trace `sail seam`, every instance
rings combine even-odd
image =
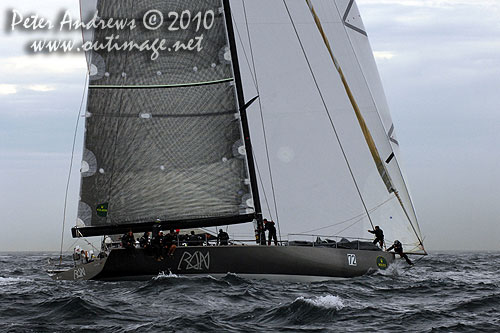
[[[163,85],[89,85],[89,89],[149,89],[170,88],[188,87],[197,86],[201,86],[217,84],[226,82],[230,82],[234,80],[234,78],[228,78],[224,79],[211,81],[200,82],[188,83],[175,84]]]
[[[235,110],[230,110],[232,111],[218,112],[207,113],[187,114],[178,114],[176,115],[172,114],[168,114],[150,115],[150,118],[144,119],[146,121],[152,118],[181,118],[204,117],[219,116],[224,115],[235,114],[238,112]],[[93,113],[92,116],[93,117],[97,116],[98,117],[125,118],[138,118],[142,119],[136,114],[125,114],[117,115],[110,113]]]

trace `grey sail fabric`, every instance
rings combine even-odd
[[[106,43],[106,39],[113,35],[117,44],[133,40],[137,44],[164,38],[170,50],[161,51],[157,59],[151,61],[152,51],[100,51],[88,53],[90,80],[86,118],[85,149],[83,158],[79,223],[89,227],[96,227],[153,222],[157,219],[164,221],[174,221],[251,216],[254,212],[233,76],[222,4],[220,0],[100,0],[83,3],[85,13],[97,9],[101,19],[135,19],[136,29],[97,29],[92,32],[92,42]],[[165,23],[158,30],[148,30],[143,25],[143,15],[150,10],[157,10],[164,15]],[[173,49],[176,41],[188,46],[189,40],[202,36],[201,50]]]

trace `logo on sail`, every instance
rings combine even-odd
[[[195,251],[194,253],[184,252],[182,256],[178,266],[178,270],[195,270],[199,271],[204,270],[208,270],[210,267],[210,256],[209,252],[203,253],[200,251]]]
[[[96,210],[97,215],[101,217],[107,217],[108,209],[108,203],[105,203],[97,205]]]
[[[380,269],[384,270],[387,269],[388,265],[387,261],[384,257],[380,256],[378,256],[376,260],[377,261],[377,265]]]

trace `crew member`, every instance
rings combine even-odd
[[[81,258],[80,251],[80,247],[78,246],[74,249],[73,258],[75,265],[79,262]]]
[[[262,224],[258,224],[257,232],[258,234],[258,243],[261,245],[266,245],[266,237],[265,230]]]
[[[154,251],[155,257],[155,258],[157,261],[161,261],[163,258],[162,254],[163,244],[163,240],[164,238],[163,233],[162,231],[158,231],[156,235],[153,236],[151,243]]]
[[[122,235],[121,243],[122,247],[126,248],[127,249],[134,249],[135,247],[135,241],[134,236],[132,230],[129,230],[129,232],[123,236]]]
[[[379,226],[375,226],[375,229],[373,230],[369,230],[367,231],[371,233],[376,235],[374,236],[376,237],[373,242],[374,246],[378,242],[380,246],[380,248],[383,248],[384,240],[384,236],[383,231]]]
[[[265,230],[269,231],[268,236],[268,246],[272,245],[271,244],[271,241],[274,240],[274,244],[277,246],[278,244],[276,232],[275,222],[273,221],[269,221],[266,219],[264,219],[263,222],[264,222]]]
[[[225,233],[222,228],[221,230],[220,228],[217,238],[217,245],[219,245],[223,246],[228,245],[229,237],[229,236],[226,231]]]
[[[111,250],[113,243],[112,238],[108,236],[104,236],[103,243],[102,241],[101,248],[101,252],[107,255]]]
[[[90,250],[89,253],[88,262],[93,262],[95,260],[95,256],[93,250]]]
[[[145,249],[149,249],[151,246],[149,237],[150,233],[149,232],[145,232],[141,238],[139,240],[139,244],[141,248]]]
[[[403,247],[400,241],[399,240],[395,240],[393,245],[387,249],[387,251],[391,251],[393,248],[396,254],[397,254],[402,258],[404,258],[409,265],[412,266],[413,264],[406,254],[403,251]]]
[[[163,241],[163,245],[164,247],[167,251],[167,255],[171,257],[172,257],[175,250],[177,246],[175,243],[177,242],[177,234],[172,228],[169,233],[164,236]]]
[[[188,244],[191,246],[198,246],[202,245],[202,241],[198,235],[196,235],[194,231],[191,231],[189,236],[188,239]]]
[[[86,251],[82,249],[81,252],[81,264],[85,264],[88,263],[88,256],[87,251]]]

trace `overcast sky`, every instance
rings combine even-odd
[[[500,197],[500,152],[500,0],[357,0],[376,57],[400,143],[405,170],[420,220],[420,224],[428,250],[500,250],[500,206],[497,202]],[[65,187],[75,123],[85,80],[85,62],[83,56],[30,56],[24,50],[27,41],[48,35],[24,32],[7,33],[7,10],[14,8],[25,14],[36,12],[54,20],[61,9],[69,9],[78,14],[78,1],[46,0],[39,11],[40,1],[28,0],[3,0],[1,5],[0,62],[0,222],[3,228],[0,238],[0,250],[57,250],[60,240]],[[69,229],[75,222],[78,193],[78,171],[71,182],[65,245],[70,246]],[[82,152],[80,139],[76,152]],[[81,165],[77,156],[75,171]]]

